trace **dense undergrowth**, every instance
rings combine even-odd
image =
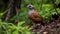
[[[0,34],[33,34],[29,31],[33,28],[31,28],[28,26],[24,26],[22,25],[26,22],[25,21],[19,22],[18,25],[15,25],[11,23],[2,22],[0,19]]]
[[[21,21],[20,19],[21,22],[20,23],[19,21],[17,26],[11,23],[2,22],[2,19],[1,18],[4,18],[3,14],[4,15],[7,11],[7,10],[4,12],[0,13],[0,17],[1,16],[0,19],[0,34],[33,34],[29,31],[32,29],[28,26],[30,25],[23,26],[26,21],[27,25],[30,21],[31,22],[28,18],[28,14],[27,16],[28,12],[27,8],[22,8],[21,12],[18,17],[20,17]],[[35,7],[43,18],[44,20],[48,20],[52,19],[52,15],[55,14],[57,14],[54,9],[53,9],[51,4],[43,4],[43,7],[41,11],[38,5],[34,5]],[[16,17],[17,16],[13,17],[9,20],[12,21],[16,18]],[[60,11],[57,7],[57,9],[60,14]],[[51,9],[53,10],[50,10]],[[24,16],[24,17],[23,18],[23,16]]]
[[[52,15],[57,14],[52,3],[49,0],[43,0],[43,1],[42,0],[37,0],[37,1],[36,0],[32,0],[32,1],[31,0],[22,0],[21,9],[20,9],[20,12],[18,16],[14,16],[9,19],[8,22],[4,22],[3,20],[4,20],[5,17],[6,17],[6,14],[8,9],[6,9],[8,5],[7,5],[10,2],[6,3],[7,2],[6,0],[5,1],[4,0],[0,0],[0,34],[33,34],[33,33],[31,33],[31,30],[32,28],[30,26],[32,24],[32,21],[31,20],[29,20],[29,18],[28,18],[28,10],[30,10],[27,8],[27,6],[24,5],[32,3],[34,5],[34,7],[39,13],[42,16],[44,21],[47,21],[49,23],[49,25],[47,25],[47,27],[50,26],[53,23],[53,24],[56,24],[57,22],[55,22],[56,20],[53,19],[52,17]],[[17,25],[14,25],[12,21],[14,21],[18,17],[19,18],[19,21]],[[58,5],[60,3],[60,0],[56,0],[56,1],[54,1]],[[57,11],[60,14],[60,8],[56,8]],[[53,20],[53,22],[49,22],[50,20]],[[42,29],[43,29],[43,27],[45,27],[45,26],[42,26]],[[29,24],[29,25],[26,25],[26,24]],[[39,28],[40,26],[36,28]],[[12,23],[10,23],[11,21]],[[54,27],[56,26],[54,25]],[[41,29],[39,29],[40,31]],[[36,31],[38,31],[37,29]],[[53,28],[51,27],[51,28]],[[53,0],[52,0],[53,1]],[[53,22],[54,22],[54,23]],[[52,25],[53,26],[53,25]],[[55,29],[55,28],[54,28]]]

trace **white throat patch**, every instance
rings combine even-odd
[[[31,15],[34,11],[35,10],[29,10],[29,13],[27,14]]]

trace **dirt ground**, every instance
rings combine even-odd
[[[45,26],[39,25],[41,26],[37,26],[30,31],[34,32],[34,34],[60,34],[60,16],[57,20],[49,21],[46,22]]]

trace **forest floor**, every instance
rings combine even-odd
[[[41,26],[38,26],[31,30],[33,32],[36,34],[60,34],[60,16],[57,20],[53,20],[51,23],[51,21],[47,21],[45,25],[46,26],[39,25]]]

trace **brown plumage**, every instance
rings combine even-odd
[[[43,23],[43,18],[42,17],[34,7],[34,6],[30,4],[27,6],[29,9],[29,14],[28,12],[29,16],[30,21],[31,20],[36,24],[40,23],[43,24],[42,21]]]
[[[38,12],[36,12],[38,11],[34,9],[34,13],[33,11],[29,16],[29,19],[33,21],[34,23],[38,23],[42,22],[43,19],[42,18]]]

